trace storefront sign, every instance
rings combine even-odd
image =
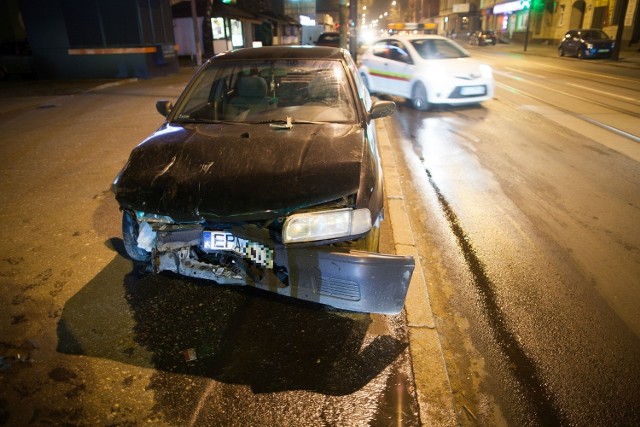
[[[529,1],[513,1],[510,2],[498,4],[493,7],[493,11],[494,15],[497,14],[503,14],[515,12],[525,9],[529,5]]]

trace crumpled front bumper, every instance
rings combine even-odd
[[[193,251],[186,249],[158,253],[154,263],[156,271],[169,270],[181,275],[215,281],[219,284],[230,285],[247,285],[293,298],[314,302],[346,310],[371,313],[396,314],[402,310],[415,264],[413,257],[373,253],[326,247],[314,247],[312,248],[284,248],[276,249],[274,263],[278,267],[284,267],[288,273],[285,280],[282,274],[277,274],[277,269],[255,269],[248,273],[239,269],[232,269],[227,266],[219,266],[192,258]]]

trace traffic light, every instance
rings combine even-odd
[[[545,0],[531,0],[531,9],[536,12],[541,12],[544,10],[545,4]]]

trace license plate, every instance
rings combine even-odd
[[[483,86],[465,86],[467,87],[462,87],[460,91],[461,95],[466,96],[480,95],[484,95],[485,93],[485,87]]]
[[[233,252],[238,254],[245,258],[250,260],[261,266],[269,268],[273,268],[273,250],[265,245],[240,238],[226,231],[204,231],[202,236],[203,238],[203,248],[207,251],[214,251],[219,250]]]
[[[599,52],[610,52],[610,49],[606,48],[604,49],[599,49]]]

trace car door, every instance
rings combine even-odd
[[[387,66],[387,72],[392,82],[390,83],[394,88],[394,93],[400,96],[409,97],[411,93],[411,83],[414,74],[413,67],[413,62],[409,53],[403,42],[397,40],[393,40],[388,43],[388,45],[390,56]]]
[[[392,85],[387,77],[386,72],[388,65],[389,57],[388,40],[382,40],[375,43],[374,44],[371,49],[370,54],[363,58],[362,62],[367,69],[370,89],[374,92],[378,92],[390,94],[394,94]]]
[[[569,55],[576,55],[580,47],[580,37],[578,31],[569,31],[565,36],[565,52]]]
[[[409,55],[400,41],[388,39],[375,43],[372,47],[370,55],[363,59],[363,64],[367,67],[370,79],[369,84],[372,91],[395,95],[404,95],[404,90],[403,86],[412,78],[407,73],[407,66],[411,61]]]

